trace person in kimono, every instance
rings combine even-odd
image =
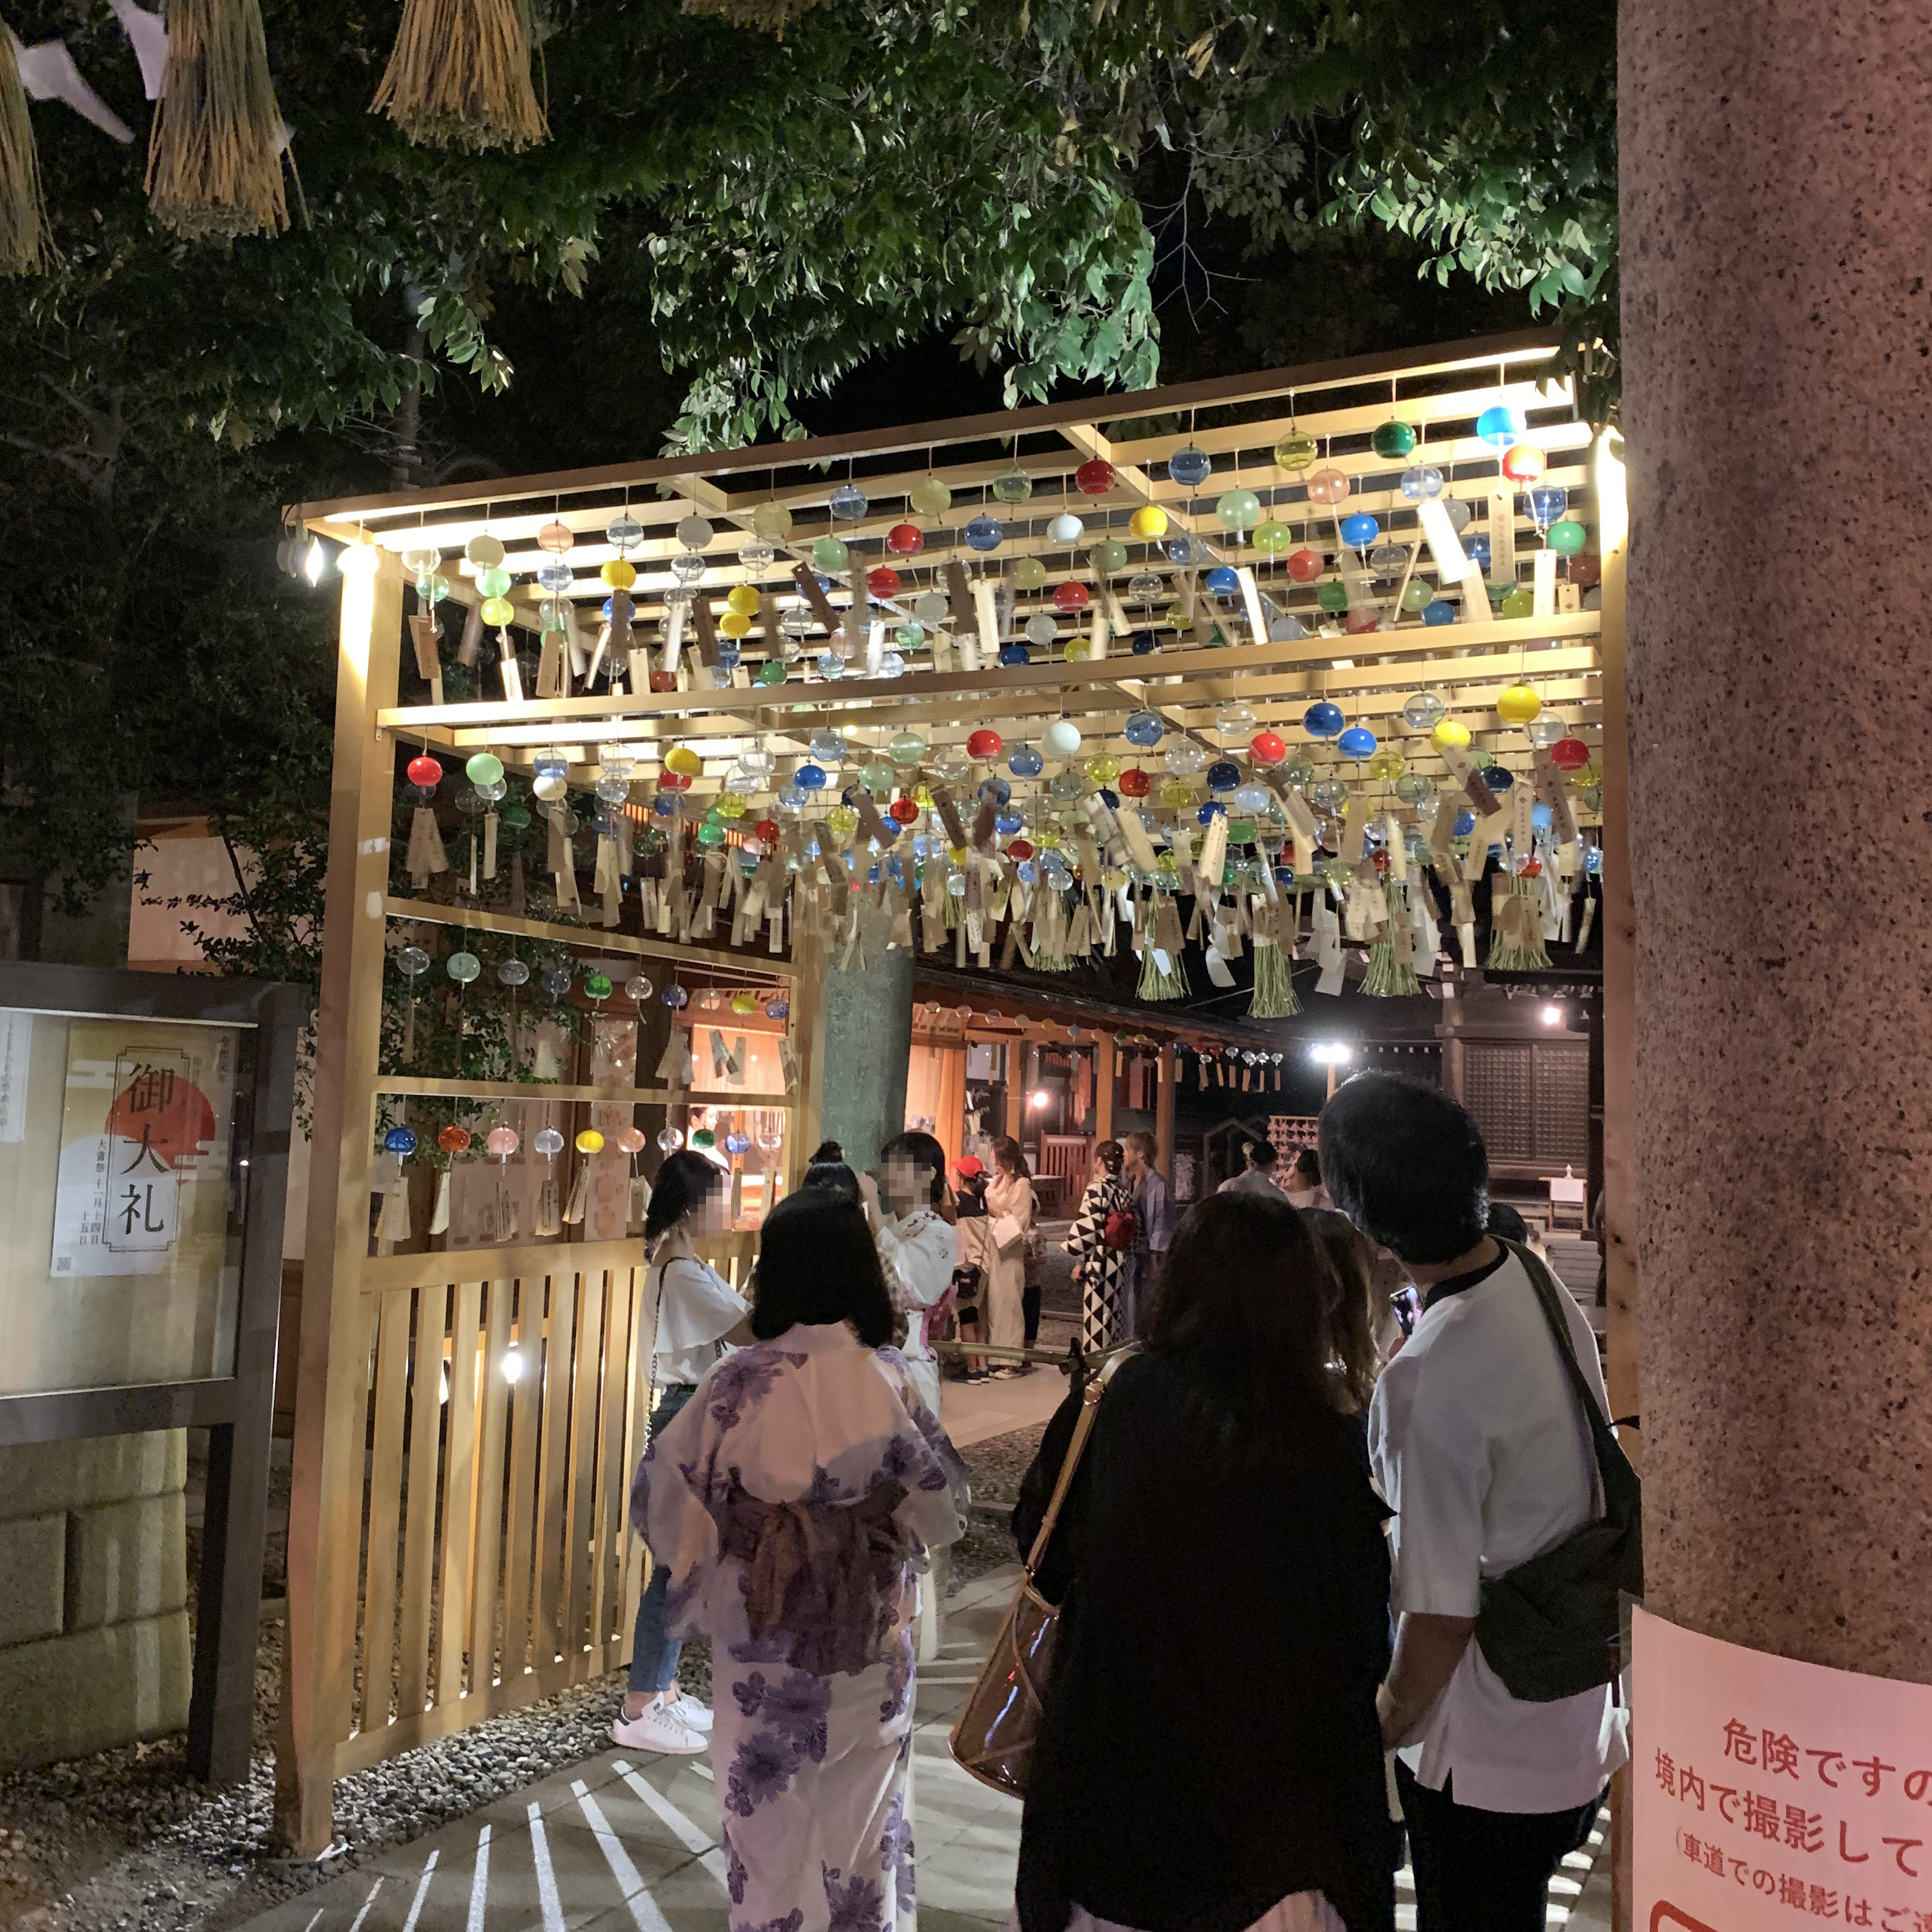
[[[916,1922],[910,1803],[916,1586],[931,1552],[961,1534],[968,1502],[964,1466],[919,1393],[903,1354],[886,1346],[896,1317],[878,1250],[860,1210],[823,1190],[803,1190],[778,1204],[765,1223],[751,1316],[754,1341],[718,1364],[675,1421],[650,1443],[632,1486],[632,1519],[670,1576],[667,1621],[677,1634],[709,1634],[712,1642],[715,1724],[711,1740],[733,1932],[909,1932]]]
[[[950,1292],[960,1250],[956,1228],[943,1212],[946,1192],[946,1156],[935,1136],[910,1130],[890,1140],[880,1150],[880,1219],[876,1237],[890,1290],[909,1322],[903,1351],[922,1399],[936,1418],[941,1413],[940,1376],[928,1330],[934,1312]]]
[[[990,1269],[985,1298],[991,1344],[1004,1348],[1018,1348],[1024,1345],[1027,1250],[1038,1218],[1036,1198],[1023,1150],[1017,1141],[1003,1136],[993,1142],[994,1169],[986,1192],[986,1204],[990,1221]],[[1030,1373],[1030,1364],[1004,1362],[991,1371],[994,1379],[1010,1378]]]
[[[941,1415],[941,1382],[929,1330],[934,1316],[952,1292],[960,1246],[955,1226],[945,1216],[947,1156],[937,1138],[922,1131],[908,1130],[881,1149],[879,1188],[880,1211],[875,1238],[890,1292],[908,1327],[902,1350],[920,1397],[936,1418]],[[920,1588],[917,1652],[920,1662],[930,1662],[938,1654],[940,1637],[939,1606],[946,1593],[946,1562],[942,1552]]]
[[[1082,1349],[1092,1352],[1103,1350],[1132,1339],[1127,1322],[1126,1287],[1132,1264],[1132,1241],[1124,1246],[1112,1246],[1106,1238],[1108,1222],[1117,1215],[1132,1213],[1134,1190],[1124,1175],[1124,1150],[1120,1142],[1109,1139],[1096,1144],[1092,1175],[1064,1246],[1074,1258],[1074,1277],[1082,1290]]]

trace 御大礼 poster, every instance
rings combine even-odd
[[[70,1023],[50,1268],[53,1277],[162,1274],[192,1260],[203,1246],[219,1256],[226,1219],[237,1045],[230,1030],[137,1021],[76,1019]]]

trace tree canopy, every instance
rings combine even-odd
[[[400,10],[373,0],[266,0],[268,56],[301,186],[284,235],[190,245],[158,228],[142,199],[140,158],[55,103],[34,110],[58,266],[0,285],[0,320],[11,352],[0,373],[0,514],[28,568],[0,618],[6,768],[0,838],[84,892],[125,853],[118,800],[134,789],[235,812],[320,797],[332,688],[327,615],[271,567],[278,502],[332,490],[662,446],[716,447],[791,432],[856,376],[947,342],[1009,401],[1364,346],[1364,327],[1412,342],[1520,314],[1558,316],[1583,357],[1596,414],[1614,406],[1614,9],[1492,0],[1422,12],[1390,0],[1246,7],[1205,0],[832,0],[772,37],[656,0],[549,0],[535,20],[552,139],[518,154],[418,148],[369,109]],[[64,36],[90,80],[140,137],[148,118],[133,55],[104,0],[32,0],[10,17],[23,41]]]

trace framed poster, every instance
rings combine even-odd
[[[303,989],[188,974],[116,972],[33,962],[0,962],[0,1443],[40,1442],[192,1426],[208,1430],[204,1542],[199,1570],[187,1757],[196,1774],[225,1782],[248,1772],[279,1312],[283,1223],[298,1038],[310,1004]]]
[[[171,1019],[80,1016],[0,1008],[0,1396],[46,1394],[232,1376],[234,1366],[246,1191],[235,1138],[238,1081],[254,1071],[255,1028]]]

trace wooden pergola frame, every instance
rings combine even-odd
[[[468,754],[487,748],[520,770],[541,750],[562,750],[574,785],[596,780],[606,747],[621,747],[647,787],[674,742],[700,752],[700,796],[722,790],[741,750],[755,740],[788,770],[820,730],[846,734],[856,756],[910,728],[940,758],[989,722],[1019,738],[1068,716],[1093,746],[1142,708],[1219,753],[1230,748],[1221,709],[1240,704],[1320,766],[1339,757],[1300,722],[1315,698],[1333,698],[1425,775],[1442,770],[1430,740],[1402,716],[1405,697],[1434,689],[1484,752],[1522,746],[1493,712],[1500,688],[1528,679],[1602,765],[1610,878],[1623,883],[1620,740],[1603,706],[1622,679],[1620,467],[1544,371],[1557,341],[1540,332],[850,436],[295,506],[290,520],[335,544],[376,548],[375,568],[345,572],[290,1565],[290,1620],[278,1786],[282,1828],[298,1850],[319,1852],[332,1838],[330,1786],[342,1773],[615,1666],[626,1657],[639,1574],[622,1499],[642,1438],[650,1321],[636,1241],[532,1241],[462,1253],[370,1254],[370,1192],[381,1096],[530,1097],[600,1107],[676,1105],[675,1088],[520,1085],[434,1080],[383,1069],[379,1056],[384,958],[399,922],[425,922],[789,987],[798,1081],[788,1095],[731,1096],[732,1104],[792,1109],[788,1159],[816,1141],[824,1073],[823,960],[806,944],[787,956],[538,919],[394,889],[390,852],[398,742]],[[594,635],[613,517],[636,518],[634,647],[664,620],[680,519],[700,514],[713,526],[697,594],[710,602],[754,573],[764,593],[739,668],[713,676],[687,652],[671,688],[510,698],[490,684],[464,703],[405,673],[406,553],[434,548],[448,561],[476,534],[499,537],[520,580],[541,562],[537,530],[559,520],[574,532],[568,600]],[[1448,626],[1388,608],[1390,578],[1342,556],[1357,608],[1386,607],[1378,628],[1344,632],[1302,585],[1222,530],[1212,495],[1238,479],[1311,548],[1341,554],[1335,520],[1273,456],[1289,425],[1312,434],[1406,557],[1402,578],[1436,575],[1414,510],[1369,439],[1392,416],[1414,424],[1456,495],[1485,497],[1495,552],[1514,551],[1537,614],[1509,619],[1462,602]],[[952,511],[935,520],[885,619],[906,620],[923,572],[948,602],[903,676],[819,678],[783,614],[796,595],[784,573],[831,525],[830,493],[850,476],[869,498],[865,515],[836,526],[854,559],[831,593],[844,602],[925,476],[952,488]],[[1603,608],[1559,608],[1548,567],[1523,570],[1538,538],[1472,423],[1498,399],[1523,409],[1555,482],[1600,530]],[[993,663],[988,616],[1012,628],[1049,609],[1043,590],[990,600],[1023,554],[1088,590],[1089,614],[1024,665]],[[1018,464],[1034,484],[1030,502],[1000,514],[1013,536],[989,560],[959,548],[956,532],[988,484]],[[1151,655],[1128,646],[1150,610],[1129,605],[1123,579],[1155,567],[1184,617]],[[1613,1241],[1628,1239],[1628,1120],[1619,1072],[1607,1102]],[[793,512],[790,541],[761,574],[742,570],[736,556],[760,505],[779,500]],[[1627,914],[1610,924],[1612,1064],[1628,1061]],[[1127,518],[1152,504],[1197,547],[1178,566],[1127,534]],[[359,1681],[395,1628],[400,1659],[394,1710]],[[1174,483],[1166,460],[1190,440],[1217,460],[1204,490]],[[1105,499],[1080,496],[1070,472],[1099,456],[1117,472]],[[1222,561],[1247,574],[1237,596],[1211,598],[1202,573]],[[1627,1408],[1631,1351],[1612,1327],[1612,1398]],[[520,581],[512,629],[538,629],[541,592]],[[1042,530],[1063,508],[1090,524],[1072,549]],[[1129,544],[1130,564],[1109,572],[1090,552],[1104,537]],[[716,1257],[735,1272],[748,1263],[751,1237],[736,1236]],[[760,656],[786,661],[784,684],[751,682]],[[448,567],[451,600],[478,604],[476,586]],[[1618,473],[1616,503],[1595,508],[1606,463]],[[1628,1272],[1612,1283],[1628,1336]],[[498,1372],[510,1352],[526,1366],[518,1382]],[[944,565],[974,571],[963,599]],[[1150,1034],[1188,1031],[1150,1011]]]

